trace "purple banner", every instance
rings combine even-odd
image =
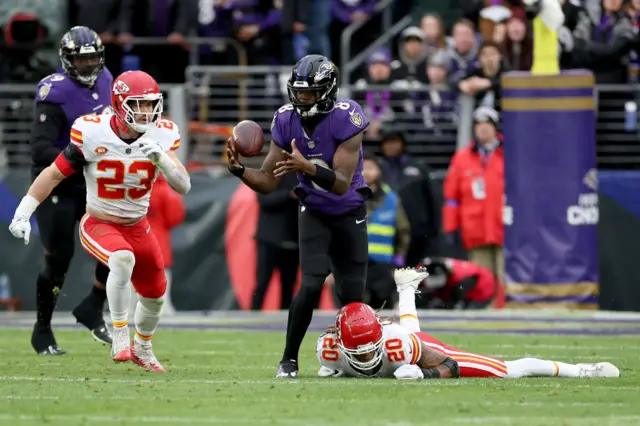
[[[597,225],[599,216],[597,190],[594,80],[591,73],[582,71],[550,76],[537,76],[520,73],[508,73],[503,76],[503,117],[506,204],[505,209],[505,272],[508,302],[513,306],[564,306],[578,308],[597,308],[598,279]]]

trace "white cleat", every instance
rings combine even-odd
[[[142,367],[147,371],[152,372],[159,372],[163,373],[167,371],[159,362],[153,352],[151,344],[147,345],[142,345],[134,341],[131,347],[131,357],[132,361]]]
[[[114,327],[112,334],[112,342],[111,355],[114,362],[126,362],[131,360],[130,340],[130,335],[128,325],[123,327]]]
[[[620,370],[612,364],[607,362],[600,362],[602,363],[588,364],[576,364],[580,369],[580,377],[588,377],[611,378],[616,378],[620,376]]]
[[[394,270],[394,278],[397,288],[398,293],[407,289],[411,289],[416,293],[418,287],[423,280],[429,276],[425,268],[403,268]]]

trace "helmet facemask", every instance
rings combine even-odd
[[[135,131],[139,133],[143,133],[155,127],[158,120],[160,120],[163,109],[163,99],[162,94],[149,94],[140,96],[128,96],[122,103],[121,107],[125,117],[121,117],[125,123]],[[146,106],[150,103],[150,107]]]
[[[336,78],[325,84],[311,86],[305,81],[298,81],[288,82],[287,87],[289,100],[294,108],[296,114],[303,118],[309,118],[321,114],[329,113],[334,107],[338,91]]]
[[[346,348],[340,340],[338,344],[342,352],[351,366],[358,371],[364,374],[375,373],[377,368],[381,364],[384,353],[383,348],[383,344],[384,338],[379,340],[365,345],[361,345],[354,349]]]
[[[61,51],[60,55],[63,68],[68,75],[84,85],[91,86],[95,83],[104,68],[105,60],[103,51],[97,52],[96,53],[94,47],[89,47],[92,51],[92,52],[76,54],[66,54]],[[84,45],[81,50],[85,48]]]

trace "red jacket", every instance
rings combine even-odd
[[[467,261],[455,259],[446,259],[449,272],[447,283],[445,289],[450,289],[454,287],[464,279],[472,277],[477,277],[477,283],[471,290],[466,293],[465,299],[469,301],[483,302],[491,299],[494,295],[496,288],[496,281],[493,273],[488,269],[474,263]]]
[[[451,161],[444,186],[443,226],[446,233],[460,231],[464,248],[470,249],[489,244],[503,245],[504,231],[502,213],[504,201],[504,161],[502,143],[491,153],[484,164],[479,151],[474,142],[473,144],[455,153]],[[478,195],[478,186],[484,186],[484,198]]]
[[[171,268],[173,261],[170,230],[184,221],[186,212],[182,196],[171,188],[162,175],[160,174],[153,186],[147,218],[163,254],[165,268]]]

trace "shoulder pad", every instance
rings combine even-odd
[[[67,96],[65,94],[69,87],[70,82],[68,77],[62,74],[56,73],[48,76],[42,79],[37,86],[36,103],[43,102],[58,104],[62,104]]]
[[[178,149],[180,146],[180,136],[179,129],[176,123],[171,120],[167,119],[161,119],[156,123],[158,131],[157,133],[159,139],[157,142],[162,146],[165,151],[172,151]]]
[[[290,103],[288,103],[282,106],[276,111],[275,116],[278,116],[283,114],[292,113],[294,112],[294,108],[292,104]]]
[[[291,116],[294,112],[294,108],[292,104],[288,103],[279,108],[275,113],[270,127],[271,137],[274,142],[280,147],[287,150],[285,140],[289,139],[288,132],[288,126],[282,124],[289,120]]]
[[[336,103],[331,113],[336,114],[341,118],[344,116],[345,124],[339,128],[339,133],[335,136],[343,141],[348,139],[365,130],[369,123],[369,122],[363,111],[361,106],[357,102],[350,99],[339,99]]]

